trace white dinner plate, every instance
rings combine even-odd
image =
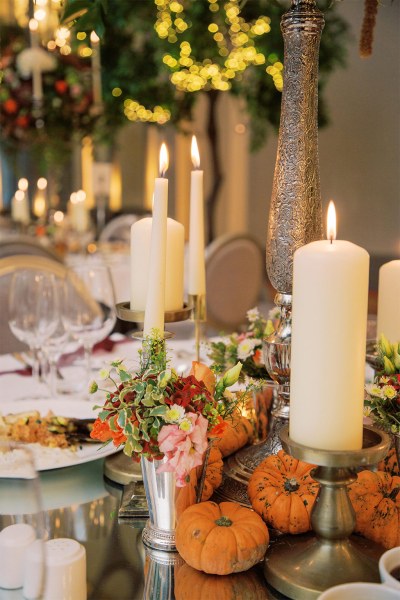
[[[27,445],[32,451],[35,461],[37,471],[43,471],[73,466],[93,461],[115,453],[119,450],[111,443],[106,446],[94,443],[84,443],[80,444],[75,451],[70,449],[51,448],[36,443]],[[16,400],[0,402],[0,412],[3,416],[13,413],[27,412],[36,410],[40,412],[41,416],[46,416],[49,411],[52,411],[54,415],[68,417],[72,417],[84,419],[89,418],[96,418],[97,414],[93,409],[93,402],[74,400]]]

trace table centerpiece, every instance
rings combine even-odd
[[[126,455],[137,461],[141,460],[145,490],[149,508],[150,520],[143,534],[144,540],[149,546],[167,550],[175,550],[174,534],[176,522],[175,502],[180,489],[190,483],[190,471],[203,464],[213,440],[222,436],[229,418],[240,400],[240,396],[227,393],[227,388],[237,382],[243,365],[239,362],[217,379],[214,373],[206,366],[194,361],[190,374],[186,377],[179,375],[168,364],[165,348],[165,340],[152,331],[150,336],[144,337],[138,372],[131,374],[120,359],[113,360],[109,368],[101,372],[102,379],[112,384],[113,390],[102,388],[94,381],[89,390],[94,393],[101,389],[105,394],[104,405],[95,407],[100,410],[91,434],[92,438],[121,447]]]

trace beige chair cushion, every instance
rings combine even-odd
[[[248,235],[242,234],[230,234],[220,237],[208,246],[206,256],[206,280],[207,320],[208,324],[225,332],[230,332],[235,330],[246,321],[246,312],[259,303],[265,270],[262,250],[256,241]]]

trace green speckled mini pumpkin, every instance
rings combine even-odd
[[[355,532],[360,534],[369,539],[380,544],[386,548],[391,548],[400,545],[400,478],[381,471],[374,472],[366,470],[359,473],[355,482],[349,486],[349,496],[356,514],[356,521]]]
[[[314,467],[314,465],[300,461],[280,450],[277,455],[272,455],[266,458],[255,470],[249,481],[248,495],[254,510],[272,527],[284,533],[297,534],[308,532],[311,528],[310,516],[312,508],[315,502],[319,488],[319,484],[311,478],[310,472]]]

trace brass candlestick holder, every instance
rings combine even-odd
[[[195,351],[196,361],[200,362],[200,353],[201,331],[201,327],[202,323],[206,321],[206,298],[205,294],[198,294],[194,295],[189,295],[189,303],[192,307],[192,312],[191,317],[194,322],[195,332]]]
[[[387,453],[390,442],[389,435],[375,428],[365,426],[363,432],[363,446],[361,450],[343,451],[319,450],[299,444],[289,438],[288,427],[284,427],[280,434],[283,448],[295,458],[319,465],[313,472],[313,476],[321,486],[311,517],[314,534],[280,537],[267,553],[264,564],[264,572],[267,582],[280,592],[291,598],[298,600],[307,600],[318,597],[327,588],[343,583],[358,581],[379,582],[378,559],[385,549],[372,542],[351,535],[355,524],[355,515],[348,495],[347,486],[356,479],[355,470],[361,466],[365,468],[377,464]]]
[[[145,311],[132,310],[130,307],[130,302],[121,302],[116,304],[117,317],[124,321],[135,323],[144,323]],[[164,322],[169,323],[178,322],[187,320],[191,317],[193,308],[191,304],[184,304],[182,308],[174,311],[166,311],[164,314]]]

